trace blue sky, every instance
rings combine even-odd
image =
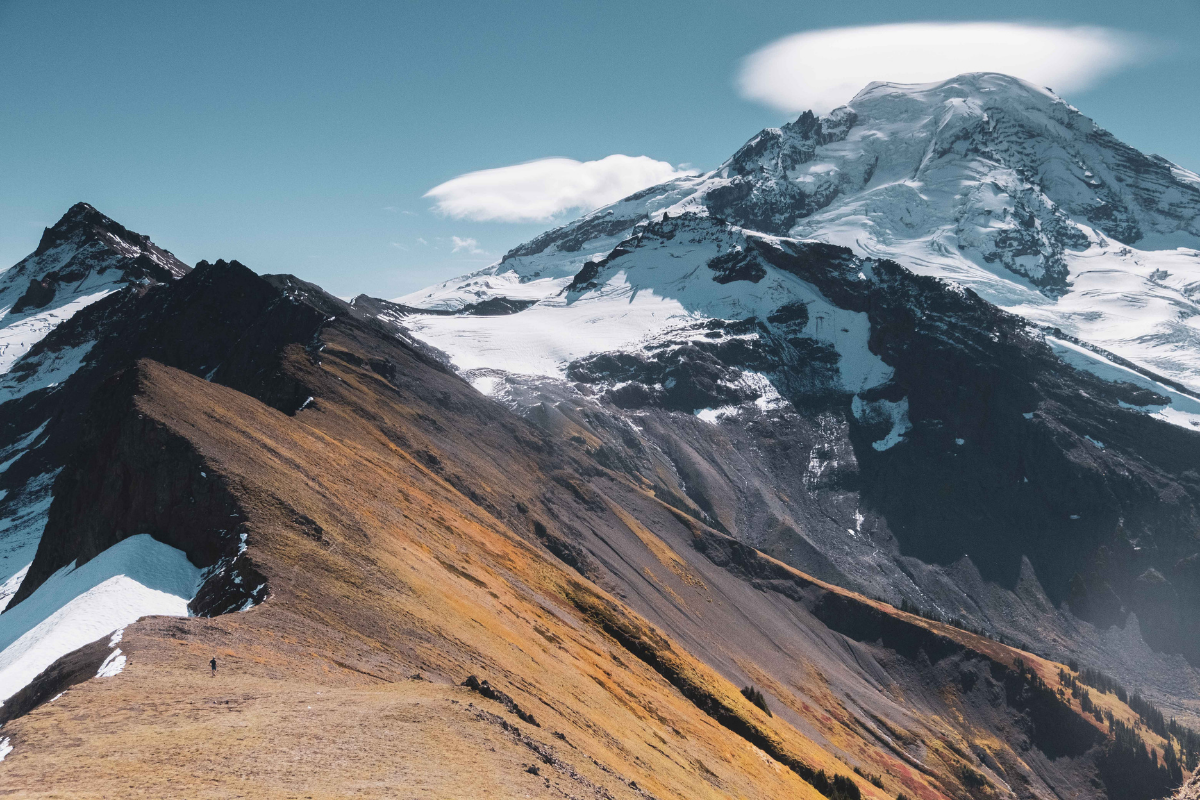
[[[1200,172],[1200,59],[1193,51],[1200,25],[1200,2],[994,2],[984,18],[961,2],[737,2],[473,3],[69,2],[0,0],[0,266],[13,264],[35,247],[41,230],[82,199],[189,261],[235,257],[260,272],[292,272],[338,293],[392,297],[483,266],[552,223],[461,220],[434,211],[426,192],[458,175],[555,156],[590,162],[618,153],[706,170],[720,163],[757,130],[789,119],[779,107],[744,98],[736,83],[744,58],[788,34],[835,27],[918,21],[992,20],[1053,25],[1093,25],[1140,36],[1139,61],[1065,97],[1128,143]]]

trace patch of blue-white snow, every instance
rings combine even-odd
[[[1099,354],[1073,343],[1048,336],[1046,341],[1060,359],[1077,369],[1088,372],[1106,381],[1130,383],[1168,398],[1170,402],[1165,405],[1136,406],[1120,401],[1122,407],[1141,412],[1182,428],[1190,430],[1200,429],[1200,400],[1152,379],[1134,370],[1111,361]]]
[[[183,552],[143,534],[125,539],[77,568],[74,564],[59,570],[21,603],[0,615],[0,701],[7,700],[58,658],[148,615],[188,616],[187,604],[195,595],[201,582],[201,571],[191,564]],[[123,656],[110,656],[109,672],[124,666]]]
[[[858,394],[852,398],[852,414],[861,422],[873,422],[884,418],[891,419],[891,428],[884,438],[872,443],[874,449],[881,452],[887,450],[903,441],[904,437],[913,428],[908,416],[909,403],[907,397],[895,402],[882,400],[868,402],[863,400]]]
[[[19,573],[23,576],[34,556],[47,520],[49,507],[52,501],[51,489],[60,469],[34,477],[27,481],[20,501],[10,500],[8,504],[19,503],[0,519],[0,586],[6,586]],[[15,585],[7,595],[0,588],[0,611],[4,608],[11,593],[16,591]]]
[[[103,678],[107,678],[114,677],[123,670],[127,660],[127,658],[118,647],[111,652],[102,664],[97,673],[96,677]]]

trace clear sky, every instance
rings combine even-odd
[[[81,199],[189,261],[237,258],[259,272],[292,272],[343,296],[362,292],[389,298],[483,266],[552,223],[480,221],[439,214],[425,192],[459,175],[555,156],[590,162],[618,153],[704,170],[716,166],[758,130],[789,119],[778,107],[744,98],[736,83],[744,58],[785,36],[819,29],[915,21],[991,20],[1066,26],[1091,25],[1141,36],[1138,61],[1065,98],[1131,145],[1200,172],[1200,3],[1195,0],[1013,0],[981,6],[956,0],[677,2],[261,2],[73,2],[0,0],[0,266],[9,266],[34,249],[42,229]]]

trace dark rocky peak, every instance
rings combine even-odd
[[[127,271],[127,277],[133,280],[148,278],[159,281],[181,277],[192,269],[172,254],[154,244],[147,236],[131,231],[88,204],[80,202],[71,207],[56,224],[46,229],[33,256],[41,257],[68,244],[80,248],[98,244],[134,262]]]
[[[149,288],[127,320],[111,327],[97,347],[94,370],[107,376],[129,367],[137,358],[147,358],[247,394],[289,415],[302,407],[312,392],[283,367],[289,353],[299,348],[319,359],[321,330],[331,325],[365,326],[390,340],[398,331],[314,285],[289,274],[261,276],[237,261],[199,262],[195,269],[178,281]],[[423,353],[428,349],[415,345],[413,349]]]
[[[86,203],[77,203],[53,226],[46,228],[34,253],[0,275],[0,307],[10,304],[11,313],[20,314],[70,302],[78,297],[112,290],[117,285],[163,283],[184,276],[192,269],[172,254],[154,244],[148,237],[129,230]]]
[[[406,316],[413,314],[424,314],[442,316],[454,315],[454,311],[447,309],[423,309],[374,297],[365,294],[361,294],[352,299],[350,304],[356,309],[380,318],[386,318],[399,320]]]
[[[497,296],[479,302],[466,304],[456,309],[424,309],[361,294],[352,300],[350,304],[356,311],[360,311],[377,318],[398,321],[406,316],[414,314],[441,316],[468,315],[473,316],[504,316],[520,312],[536,304],[535,300]]]
[[[291,302],[304,303],[329,317],[335,317],[339,315],[353,315],[354,311],[350,304],[330,294],[315,284],[308,282],[289,274],[264,275],[261,279],[278,290]],[[242,266],[236,262],[233,262],[236,266]]]
[[[554,245],[559,252],[570,253],[579,252],[585,244],[596,239],[618,235],[628,230],[641,216],[641,208],[632,217],[628,213],[618,214],[609,208],[586,216],[582,219],[546,232],[527,243],[512,249],[502,258],[502,263],[518,258],[538,255]],[[637,200],[637,194],[625,200],[632,201]],[[651,187],[654,191],[660,187]]]
[[[53,225],[45,229],[34,255],[40,256],[81,233],[91,232],[102,235],[106,231],[122,237],[129,242],[143,237],[128,230],[87,203],[80,202],[74,205]]]

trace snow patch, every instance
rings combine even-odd
[[[729,417],[736,417],[741,414],[741,407],[729,405],[716,408],[709,408],[697,410],[694,415],[702,421],[716,426],[722,418]]]
[[[5,609],[19,588],[27,573],[31,564],[26,564],[3,583],[0,587],[0,613]]]
[[[189,616],[187,605],[200,586],[201,571],[192,565],[183,552],[141,534],[123,540],[81,566],[71,565],[59,570],[24,601],[0,615],[0,701],[7,700],[61,656],[148,615]]]
[[[1111,361],[1100,354],[1070,342],[1047,336],[1046,341],[1060,359],[1077,369],[1088,372],[1106,381],[1116,383],[1130,383],[1167,397],[1170,402],[1166,405],[1135,406],[1121,401],[1122,407],[1140,412],[1188,430],[1200,430],[1200,400],[1171,388],[1134,370]]]
[[[0,403],[26,396],[35,391],[57,387],[77,371],[83,365],[95,342],[90,341],[78,345],[66,347],[59,350],[46,350],[34,356],[30,356],[21,362],[21,368],[3,375],[0,379]]]
[[[124,670],[127,659],[119,648],[113,651],[105,660],[98,671],[96,677],[101,678],[112,678]]]
[[[502,378],[492,375],[481,375],[471,380],[471,385],[481,394],[488,396],[494,395],[499,387],[503,386],[504,382]]]
[[[15,363],[56,327],[84,308],[104,298],[117,289],[116,282],[100,281],[104,288],[78,297],[64,304],[27,315],[0,315],[0,373],[7,373]],[[93,275],[89,277],[86,282],[98,281]]]
[[[909,404],[907,397],[895,402],[883,400],[867,402],[857,394],[852,398],[851,409],[854,417],[864,423],[871,423],[887,417],[891,422],[891,429],[884,438],[872,443],[872,447],[877,451],[883,452],[902,442],[905,436],[912,428],[908,415]]]
[[[9,501],[9,512],[0,521],[0,581],[6,582],[14,575],[27,567],[33,559],[48,517],[48,511],[52,501],[51,489],[60,469],[33,477],[25,482],[19,497]]]

